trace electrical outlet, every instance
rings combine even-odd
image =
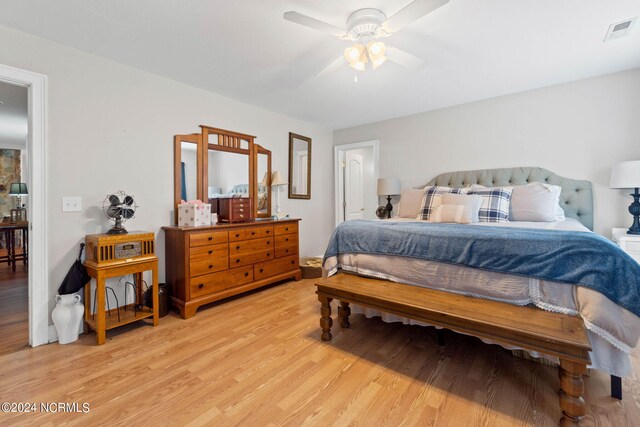
[[[78,212],[82,211],[82,204],[81,197],[62,197],[62,212]]]

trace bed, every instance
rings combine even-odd
[[[335,254],[328,251],[323,263],[323,273],[326,278],[340,271],[389,281],[519,305],[534,305],[539,309],[581,317],[584,321],[592,348],[591,365],[612,375],[612,379],[632,375],[630,353],[637,345],[640,332],[640,317],[629,308],[638,303],[639,287],[633,273],[640,273],[640,266],[631,264],[624,253],[603,241],[599,241],[607,251],[612,251],[612,258],[620,258],[624,269],[633,270],[625,280],[631,281],[622,305],[594,289],[528,275],[520,271],[512,274],[487,268],[439,259],[423,259],[381,251],[370,253],[357,249],[337,250]],[[564,211],[565,220],[541,222],[510,222],[457,225],[471,228],[487,235],[489,229],[503,235],[530,229],[532,234],[559,236],[561,232],[578,240],[593,238],[593,199],[591,185],[588,181],[568,179],[542,168],[528,167],[454,172],[439,175],[425,185],[460,188],[478,185],[489,187],[523,186],[536,181],[561,187],[558,204]],[[379,316],[386,322],[423,323],[354,304],[351,308],[351,313],[361,313],[368,317]],[[377,226],[391,228],[411,228],[402,223],[420,223],[412,218],[395,218]],[[445,233],[455,229],[446,225]],[[602,274],[615,273],[604,270]],[[461,236],[470,240],[474,237]],[[373,223],[364,227],[372,228]],[[536,358],[542,355],[532,354]]]

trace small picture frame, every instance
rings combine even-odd
[[[14,223],[19,222],[25,222],[26,220],[26,209],[22,208],[19,208],[15,209],[11,209],[10,212],[10,222]]]

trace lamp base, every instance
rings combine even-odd
[[[387,199],[388,202],[386,206],[387,212],[387,218],[391,219],[391,213],[393,209],[393,207],[391,203],[391,195],[390,197],[388,194]]]
[[[627,234],[636,235],[640,235],[640,194],[639,189],[640,188],[636,187],[634,193],[630,194],[634,199],[634,200],[629,207],[629,211],[633,217],[633,222],[632,226],[628,229]]]

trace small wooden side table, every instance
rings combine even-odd
[[[106,340],[106,331],[143,319],[153,317],[153,326],[158,325],[159,319],[158,268],[158,258],[153,255],[138,259],[103,265],[99,265],[93,262],[85,261],[84,265],[90,277],[96,279],[96,308],[95,319],[92,318],[91,307],[91,281],[84,287],[85,314],[85,325],[96,331],[98,345],[104,344]],[[135,282],[141,284],[143,271],[152,271],[152,294],[153,308],[145,307],[138,311],[132,310],[124,310],[120,315],[120,321],[114,314],[107,319],[105,308],[105,291],[105,281],[109,278],[130,274],[135,275]],[[142,294],[140,286],[137,297],[139,302]]]

